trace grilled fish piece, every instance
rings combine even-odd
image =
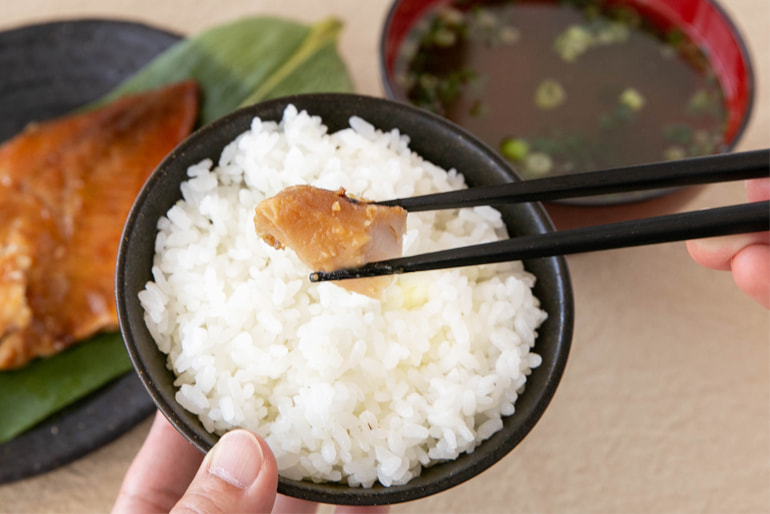
[[[117,329],[117,320],[113,286],[116,255],[124,223],[135,197],[148,176],[166,155],[192,131],[198,115],[199,88],[193,81],[185,81],[152,91],[124,97],[98,109],[30,125],[21,133],[0,146],[0,370],[20,367],[35,358],[54,354],[100,331]]]
[[[279,249],[288,247],[296,253],[299,259],[313,270],[328,271],[349,267],[356,267],[366,263],[401,256],[403,236],[406,229],[406,211],[400,207],[384,207],[348,197],[343,189],[333,191],[302,185],[287,188],[275,196],[264,200],[257,206],[254,219],[257,234],[269,244]],[[349,290],[375,298],[379,297],[383,289],[391,283],[392,276],[339,281],[335,283]]]

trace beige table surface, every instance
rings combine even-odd
[[[447,492],[426,499],[395,506],[392,512],[592,512],[597,513],[668,512],[754,513],[770,511],[770,315],[737,291],[728,274],[702,269],[690,260],[682,243],[569,257],[577,309],[573,347],[564,378],[550,407],[534,430],[514,451],[482,475]],[[331,14],[347,21],[338,46],[353,75],[358,92],[381,96],[376,55],[381,24],[388,7],[388,0],[3,0],[0,4],[0,30],[34,22],[61,18],[104,17],[133,19],[188,34],[243,15],[276,14],[311,23]],[[150,426],[146,421],[115,442],[61,469],[0,487],[0,512],[108,512],[126,469]],[[738,149],[755,149],[770,146],[770,0],[724,0],[723,5],[746,36],[758,81],[754,115]],[[686,209],[726,205],[744,200],[741,184],[708,186],[676,208]]]

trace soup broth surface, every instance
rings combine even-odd
[[[417,23],[405,39],[395,65],[396,81],[407,101],[440,114],[470,130],[504,155],[524,178],[585,171],[716,153],[726,150],[723,131],[726,113],[722,92],[705,56],[682,32],[651,26],[629,6],[583,1],[508,0],[493,2],[452,2],[439,6]]]

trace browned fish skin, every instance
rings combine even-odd
[[[406,226],[406,211],[399,207],[386,207],[352,199],[346,196],[344,189],[333,191],[302,185],[287,188],[274,197],[266,199],[257,206],[254,219],[256,231],[267,243],[279,249],[286,246],[294,250],[300,260],[313,270],[330,271],[342,268],[359,266],[366,263],[400,256],[402,251],[402,241]],[[376,298],[391,281],[391,277],[346,280],[335,283],[347,289]]]
[[[0,147],[0,370],[20,367],[36,357],[51,355],[102,330],[116,329],[117,325],[113,286],[115,261],[123,224],[134,199],[147,177],[166,155],[192,131],[198,108],[198,87],[193,81],[186,81],[153,91],[125,97],[99,109],[29,126],[26,130]]]

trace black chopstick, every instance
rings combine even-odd
[[[666,162],[662,162],[598,171],[471,188],[462,190],[376,202],[380,205],[399,206],[410,212],[534,201],[544,201],[652,189],[662,189],[764,177],[770,175],[770,149],[721,154]]]
[[[329,272],[314,272],[309,276],[312,282],[358,278],[501,262],[515,260],[538,258],[686,240],[742,233],[758,232],[770,230],[770,200],[751,203],[633,220],[542,234],[520,236],[501,241],[369,263],[357,268],[342,269]]]

